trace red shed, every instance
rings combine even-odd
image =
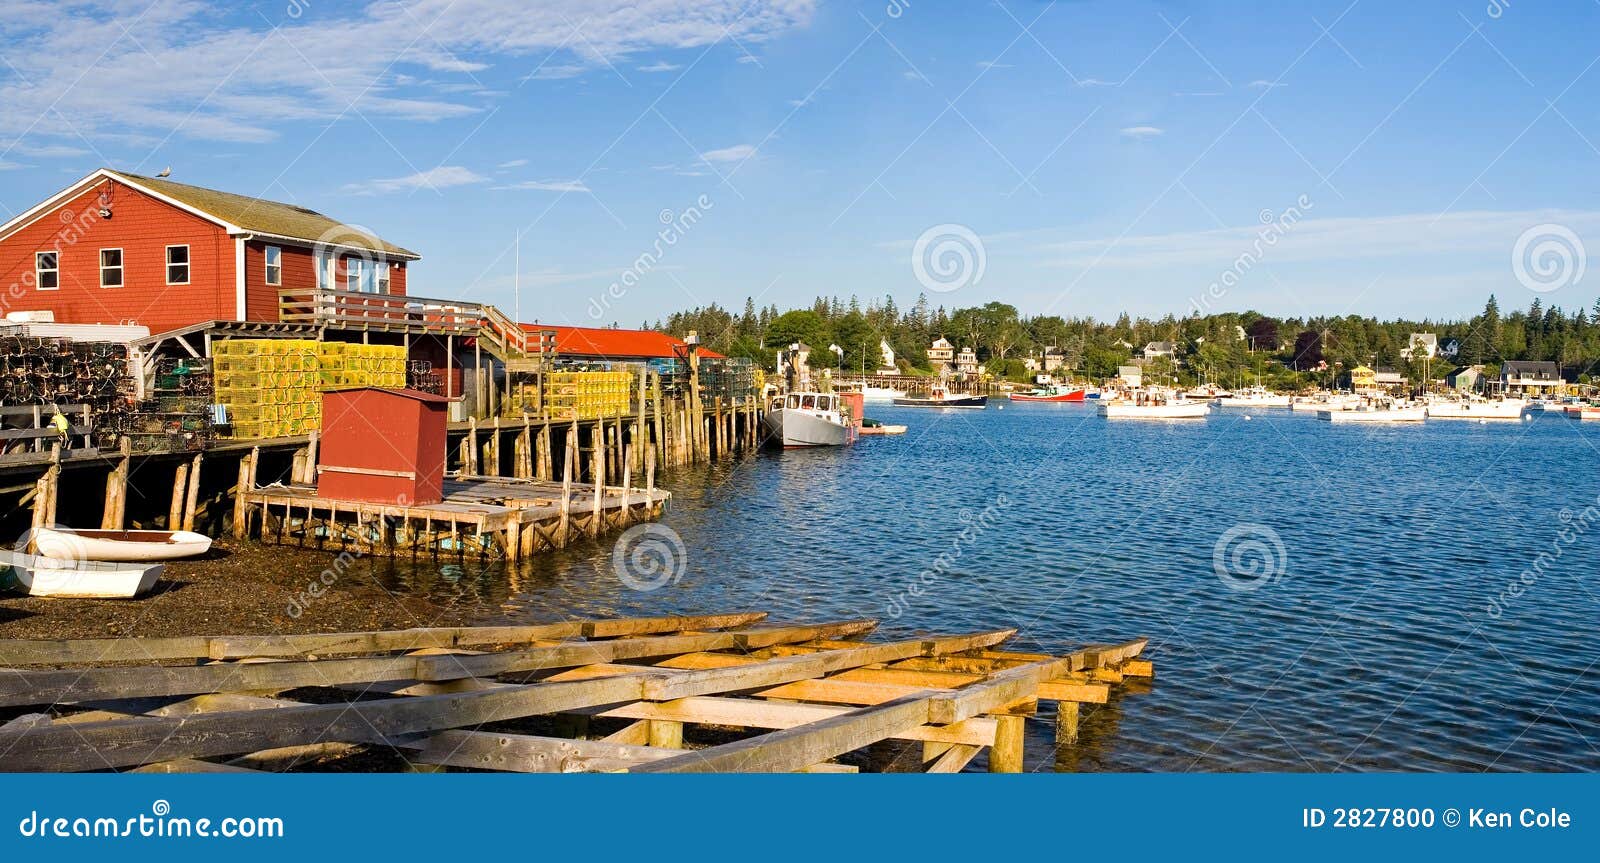
[[[318,497],[402,505],[432,504],[441,501],[447,447],[446,412],[449,399],[413,390],[366,387],[325,392],[323,398]]]

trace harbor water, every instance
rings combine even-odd
[[[1145,635],[1159,674],[1148,688],[1085,710],[1079,745],[1056,748],[1048,708],[1029,724],[1029,769],[1167,771],[1600,770],[1600,647],[1591,636],[1600,606],[1600,426],[1539,412],[1522,421],[1338,426],[1284,410],[1229,411],[1197,421],[1102,420],[1089,405],[991,403],[987,411],[868,408],[876,419],[911,426],[904,436],[865,439],[850,448],[766,453],[748,460],[676,472],[664,480],[676,497],[660,528],[638,528],[621,551],[607,538],[519,565],[371,561],[389,589],[482,605],[482,622],[540,621],[572,616],[769,609],[777,620],[879,617],[881,638],[1015,626],[1014,649],[1062,650]]]

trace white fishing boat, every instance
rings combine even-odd
[[[1325,410],[1316,412],[1317,419],[1337,423],[1382,423],[1421,422],[1426,420],[1428,410],[1425,405],[1400,403],[1389,401],[1364,402],[1354,407],[1343,410]]]
[[[212,540],[207,536],[189,531],[127,530],[80,530],[60,527],[34,529],[31,533],[34,550],[39,556],[66,561],[112,561],[117,562],[158,561],[197,556],[209,550]]]
[[[0,549],[0,587],[32,596],[50,597],[122,599],[135,597],[150,590],[158,582],[164,565],[151,563],[60,560]]]
[[[790,448],[850,445],[856,440],[857,428],[855,420],[839,395],[831,393],[803,392],[792,392],[780,400],[776,400],[763,418],[772,442]]]
[[[1290,408],[1292,403],[1292,397],[1286,394],[1277,394],[1260,386],[1253,386],[1233,393],[1216,397],[1212,402],[1222,408]]]
[[[1161,388],[1131,390],[1126,396],[1110,399],[1103,399],[1097,406],[1097,414],[1107,418],[1178,419],[1203,418],[1209,413],[1208,402],[1191,400],[1181,393]]]
[[[1528,406],[1524,399],[1500,399],[1494,400],[1478,398],[1469,399],[1443,399],[1430,402],[1427,406],[1427,414],[1429,419],[1457,419],[1476,420],[1480,419],[1509,420],[1520,420]]]
[[[1332,393],[1322,392],[1308,397],[1295,397],[1290,406],[1292,411],[1314,413],[1318,411],[1349,410],[1361,404],[1361,398],[1353,394],[1345,393]]]
[[[906,395],[906,390],[889,387],[867,385],[861,388],[864,400],[868,402],[881,403],[891,402],[896,398],[900,398]]]

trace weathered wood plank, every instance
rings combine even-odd
[[[527,773],[617,772],[642,764],[679,755],[680,751],[632,744],[485,732],[446,731],[432,736],[413,760],[423,763],[474,769]]]

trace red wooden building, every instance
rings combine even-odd
[[[324,498],[412,506],[441,502],[447,445],[446,410],[448,399],[415,391],[367,387],[333,391],[323,395],[321,447],[318,470],[318,496]]]
[[[0,286],[7,288],[3,311],[50,311],[59,323],[138,323],[158,333],[209,321],[280,322],[280,295],[287,291],[348,291],[379,295],[406,295],[406,266],[420,255],[306,208],[102,168],[0,226]]]

